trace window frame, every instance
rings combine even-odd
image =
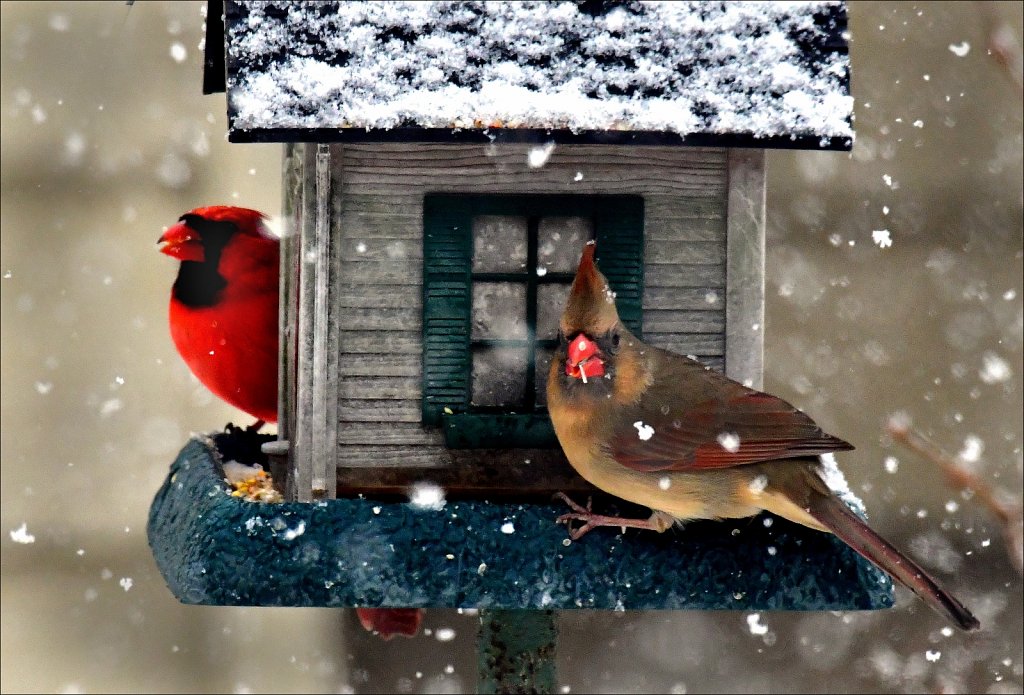
[[[558,443],[545,408],[536,405],[536,356],[545,343],[558,341],[537,339],[536,334],[517,342],[528,346],[527,389],[535,392],[529,413],[502,406],[471,406],[473,344],[502,344],[501,340],[471,340],[473,282],[526,282],[528,314],[536,321],[536,291],[539,286],[571,280],[572,273],[550,273],[541,278],[536,276],[539,219],[546,217],[589,217],[597,244],[597,259],[615,294],[620,316],[629,329],[640,336],[642,324],[644,202],[639,195],[527,195],[429,194],[424,197],[423,346],[422,424],[429,427],[441,427],[449,449],[499,448],[556,448]],[[472,222],[479,215],[527,217],[527,270],[525,274],[474,272]]]

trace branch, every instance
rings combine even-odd
[[[972,491],[974,495],[992,514],[1000,523],[1009,558],[1018,573],[1024,574],[1024,509],[1020,505],[1012,506],[1000,500],[994,489],[987,483],[976,475],[958,465],[955,459],[910,426],[909,419],[903,417],[891,417],[887,423],[885,430],[892,438],[936,464],[944,474],[950,486],[959,491]]]
[[[1024,92],[1024,53],[1015,32],[1008,22],[1002,19],[997,8],[1000,3],[990,2],[981,2],[983,20],[987,37],[987,48],[989,53],[993,58],[1004,70],[1017,87],[1019,91]]]

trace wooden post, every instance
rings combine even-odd
[[[336,385],[337,327],[332,319],[334,313],[331,292],[332,246],[329,238],[332,221],[331,146],[322,144],[316,146],[314,163],[315,173],[313,195],[304,195],[304,206],[312,201],[314,214],[303,218],[299,231],[298,258],[294,263],[299,267],[298,306],[298,341],[296,363],[297,400],[292,454],[295,501],[311,501],[334,497],[336,488],[336,466],[337,418]]]
[[[733,149],[729,151],[728,180],[726,288],[726,338],[725,363],[727,375],[753,388],[760,389],[763,383],[765,236],[765,152],[759,149]]]

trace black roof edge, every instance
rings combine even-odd
[[[697,133],[684,136],[676,133],[657,131],[579,131],[544,129],[469,129],[404,127],[391,129],[285,128],[246,130],[230,128],[228,140],[233,143],[273,143],[296,142],[331,143],[451,143],[544,144],[553,142],[557,144],[584,144],[718,147],[839,151],[851,151],[853,137],[823,137],[810,135],[758,137],[750,134],[727,134]]]
[[[204,95],[226,92],[225,32],[224,17],[224,0],[209,0],[207,4],[206,29],[204,52],[203,83],[202,91]]]

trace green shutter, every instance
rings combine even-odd
[[[423,372],[422,415],[424,424],[440,426],[445,407],[454,412],[463,412],[469,403],[471,282],[470,278],[472,245],[470,208],[449,197],[441,199],[428,196],[424,202],[423,347]]]
[[[597,243],[596,258],[599,267],[616,294],[616,306],[621,320],[635,336],[642,337],[642,307],[644,280],[644,220],[643,199],[634,195],[610,198],[598,199],[595,206],[595,234]]]

